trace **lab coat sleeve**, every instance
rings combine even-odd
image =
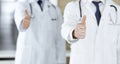
[[[64,39],[68,41],[68,43],[74,43],[78,41],[78,39],[73,39],[72,33],[77,24],[78,20],[77,21],[77,17],[75,13],[76,13],[76,9],[73,8],[76,7],[74,2],[70,2],[70,4],[69,2],[65,8],[64,13],[64,23],[62,25],[62,31],[61,29],[62,36]]]
[[[22,25],[22,21],[25,16],[25,9],[27,9],[29,7],[26,6],[26,2],[17,2],[16,4],[14,16],[15,22],[17,26],[18,31],[23,32],[26,30],[24,29],[23,29]],[[28,4],[28,6],[29,6],[29,5]],[[27,8],[25,8],[25,7],[26,7]]]
[[[58,17],[57,25],[58,29],[57,27],[57,33],[56,46],[56,52],[57,64],[66,64],[66,48],[65,47],[66,43],[64,39],[62,38],[61,33],[61,27],[63,20],[60,10],[57,6],[56,8],[58,16],[57,19]]]

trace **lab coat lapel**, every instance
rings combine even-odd
[[[88,3],[87,2],[86,7],[91,13],[90,13],[96,22],[96,20],[95,13],[93,12],[91,8],[93,7]]]
[[[47,9],[48,11],[48,2],[46,1],[44,2],[43,11],[41,9],[38,3],[37,2],[36,0],[36,4],[33,4],[37,6],[35,7],[42,13],[46,11]]]
[[[97,21],[95,16],[95,13],[92,11],[92,9],[91,10],[92,6],[87,2],[85,6],[87,8],[87,11],[89,11],[90,13],[88,13],[86,12],[88,15],[91,15],[93,20],[95,20],[93,21],[94,23],[96,23],[96,26],[97,26],[97,22],[96,22]],[[94,21],[95,21],[95,22]]]
[[[44,3],[43,12],[49,11],[48,10],[49,6],[50,6],[48,1],[45,1]]]
[[[102,15],[100,21],[99,28],[102,27],[103,29],[103,26],[107,24],[108,19],[109,21],[110,14],[109,16],[110,10],[110,8],[108,4],[106,4],[104,9],[102,13],[101,12]]]
[[[35,5],[36,10],[37,10],[41,13],[42,12],[40,7],[38,3],[37,4],[37,0],[34,5],[33,3],[33,7]]]

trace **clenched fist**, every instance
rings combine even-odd
[[[28,28],[30,25],[30,19],[31,19],[29,14],[27,10],[25,10],[25,16],[22,22],[22,25],[23,29],[28,29]]]
[[[81,22],[82,23],[78,23],[75,28],[73,32],[73,34],[72,34],[74,39],[84,39],[86,34],[86,16],[83,16]]]

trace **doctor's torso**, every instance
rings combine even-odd
[[[31,18],[31,19],[29,28],[25,31],[24,32],[20,32],[19,35],[18,39],[21,40],[23,39],[23,41],[27,40],[29,41],[29,42],[24,43],[24,41],[23,44],[30,44],[30,42],[31,39],[36,41],[36,43],[40,45],[40,43],[43,43],[44,41],[44,45],[45,44],[49,42],[54,43],[57,35],[56,36],[57,32],[58,24],[57,26],[58,22],[58,17],[57,8],[53,5],[50,3],[46,1],[44,4],[43,11],[41,9],[38,3],[37,2],[25,3],[20,4],[23,5],[23,8],[20,9],[24,9],[22,10],[27,9],[31,17],[32,15],[35,17]],[[31,8],[30,6],[31,3]],[[23,37],[22,39],[20,38]],[[32,10],[32,14],[31,12]],[[31,42],[32,44],[32,41]]]
[[[94,5],[90,2],[88,2],[82,1],[81,6],[82,10],[82,14],[85,15],[86,15],[86,35],[85,39],[80,39],[74,43],[70,42],[72,43],[71,46],[71,59],[70,64],[116,64],[117,62],[117,54],[118,48],[117,50],[118,45],[116,44],[118,44],[117,39],[118,41],[118,35],[119,37],[118,33],[119,29],[117,28],[120,26],[116,26],[112,24],[110,23],[113,22],[114,22],[115,18],[116,20],[114,13],[115,15],[116,11],[114,12],[115,9],[110,7],[111,4],[115,5],[112,3],[106,3],[108,2],[100,4],[101,17],[99,26],[97,25],[97,21],[95,16],[95,12],[96,10]],[[64,17],[64,22],[63,27],[64,25],[64,24],[68,24],[70,26],[75,26],[78,22],[79,24],[80,18],[81,20],[80,13],[79,2],[73,2],[69,3],[66,7]],[[114,18],[110,18],[112,17],[110,15],[114,16]],[[72,9],[73,8],[75,9]]]

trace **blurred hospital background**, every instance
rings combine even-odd
[[[18,33],[15,23],[13,17],[14,13],[15,3],[17,0],[0,0],[0,64],[14,64],[15,55],[16,47],[16,41]],[[50,0],[51,2],[57,6],[59,6],[61,10],[61,11],[63,15],[63,11],[66,4],[70,1],[72,0]],[[69,61],[70,50],[70,46],[68,43],[66,46],[67,53],[66,54],[67,64],[70,64],[68,63]]]

